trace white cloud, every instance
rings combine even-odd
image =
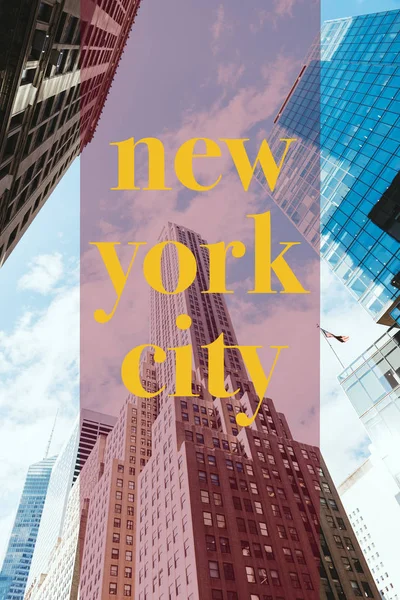
[[[2,458],[0,466],[0,556],[5,550],[7,539],[29,465],[43,458],[57,409],[61,409],[50,454],[54,454],[59,448],[77,413],[79,338],[79,289],[77,284],[75,263],[66,268],[60,255],[49,255],[44,262],[40,256],[32,261],[28,272],[20,279],[25,282],[21,289],[42,293],[45,287],[50,293],[45,308],[34,305],[25,309],[12,329],[6,332],[0,330],[0,454]],[[42,285],[35,287],[37,280],[42,280]],[[38,279],[34,277],[34,272],[38,273]]]
[[[18,281],[18,290],[29,290],[46,295],[53,289],[60,280],[63,275],[63,267],[62,256],[58,253],[53,253],[55,254],[40,255],[34,258],[29,265],[29,271]]]

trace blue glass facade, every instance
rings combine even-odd
[[[379,320],[400,293],[391,280],[400,272],[400,242],[392,234],[400,222],[400,206],[392,221],[399,220],[390,228],[376,225],[369,216],[400,170],[400,11],[396,10],[326,22],[322,27],[321,42],[313,45],[296,82],[278,115],[269,141],[278,159],[283,145],[280,139],[289,137],[298,139],[287,156],[276,190],[270,195],[375,320]],[[255,177],[266,188],[263,173],[258,169]],[[398,311],[391,309],[392,317],[398,316]]]
[[[23,600],[31,562],[33,554],[51,473],[55,459],[54,457],[45,459],[33,465],[29,468],[5,557],[0,577],[0,600]]]

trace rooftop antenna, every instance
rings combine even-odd
[[[53,425],[48,442],[46,449],[45,455],[44,459],[48,458],[48,456],[52,440],[55,428],[58,415],[59,411],[59,409],[57,409]]]

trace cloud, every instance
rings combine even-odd
[[[234,87],[238,82],[242,76],[245,70],[244,65],[239,66],[233,62],[228,64],[223,64],[219,65],[218,70],[217,78],[218,84],[226,86]]]
[[[266,23],[270,23],[273,28],[276,28],[278,23],[279,19],[287,17],[292,18],[293,16],[293,8],[298,0],[273,0],[273,5],[272,9],[262,9],[257,12],[257,16],[254,23],[250,24],[250,30],[252,33],[256,33],[262,29]]]
[[[33,259],[28,271],[21,279],[25,282],[22,289],[42,293],[45,284],[50,294],[44,307],[42,301],[40,309],[34,304],[25,309],[9,332],[0,331],[0,454],[2,458],[0,466],[0,538],[4,545],[7,541],[6,534],[12,524],[13,516],[29,465],[43,458],[57,409],[60,409],[51,455],[57,452],[77,413],[79,341],[79,293],[75,262],[69,263],[60,254],[53,261],[50,255],[44,262],[40,256]],[[36,279],[32,274],[36,270],[44,283],[38,290],[35,286]],[[4,550],[0,543],[0,555]]]
[[[29,271],[18,281],[18,290],[30,290],[45,295],[49,293],[59,281],[63,274],[62,256],[58,253],[53,253],[55,254],[40,255],[32,259],[29,265]]]
[[[212,36],[211,48],[214,55],[219,51],[219,42],[224,32],[232,31],[232,25],[228,23],[226,19],[224,5],[220,4],[216,11],[216,18],[211,27],[211,38]]]

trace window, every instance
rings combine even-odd
[[[301,587],[299,579],[297,573],[293,572],[290,572],[289,575],[291,583],[293,588],[299,588]]]
[[[217,527],[220,528],[226,528],[226,525],[225,516],[221,514],[217,514],[216,517],[217,523]]]
[[[253,548],[254,556],[257,558],[262,558],[263,556],[262,551],[261,544],[257,543],[253,543]]]
[[[243,556],[244,556],[251,557],[250,544],[248,541],[242,540],[241,543],[241,547]]]
[[[279,517],[280,519],[281,515],[280,510],[278,505],[272,504],[271,506],[273,514],[275,517]]]
[[[116,487],[123,487],[123,480],[121,479],[117,479],[116,485],[118,486]]]
[[[266,523],[262,522],[260,522],[259,525],[261,535],[266,536],[268,536],[268,531]]]
[[[229,539],[225,537],[220,537],[220,544],[221,552],[224,553],[230,553],[230,548]]]
[[[129,545],[133,545],[133,536],[129,535],[127,535],[126,538],[126,544]]]
[[[263,514],[263,510],[261,502],[257,501],[255,501],[254,504],[256,513],[259,514]]]
[[[242,518],[237,518],[237,523],[238,531],[241,532],[246,532],[246,527],[245,520]]]
[[[258,488],[256,483],[254,482],[250,482],[250,490],[252,494],[257,495],[258,495]]]
[[[215,456],[209,455],[208,456],[208,464],[212,466],[216,466],[216,460]]]
[[[212,515],[210,512],[204,512],[203,510],[203,522],[205,526],[213,526]]]
[[[235,580],[235,578],[233,566],[231,563],[223,563],[224,575],[226,580]]]
[[[243,501],[245,508],[246,512],[253,512],[253,509],[252,504],[250,500],[246,498],[244,498]]]
[[[126,551],[125,554],[125,560],[128,562],[132,562],[132,551]]]
[[[220,578],[219,567],[218,562],[216,561],[209,561],[209,573],[210,577],[214,579],[218,579]]]
[[[199,480],[203,483],[207,483],[207,475],[205,471],[200,471],[198,472]]]
[[[328,499],[328,502],[332,510],[337,511],[338,511],[338,507],[335,501],[336,500],[330,499]]]
[[[353,590],[355,596],[362,596],[361,590],[357,582],[352,580],[351,582],[350,580],[351,587]]]
[[[314,589],[312,584],[311,577],[308,573],[303,573],[303,577],[304,585],[305,589],[309,590],[313,590]]]
[[[212,590],[212,600],[223,600],[223,594],[222,590],[214,590],[216,589]]]
[[[117,577],[118,575],[118,566],[116,565],[111,565],[110,568],[110,576]]]
[[[213,492],[213,494],[214,502],[215,506],[222,506],[223,504],[222,499],[222,495],[219,493]]]
[[[287,562],[294,562],[291,550],[288,548],[283,547],[283,553],[285,558]]]
[[[257,525],[255,521],[253,520],[248,520],[248,528],[250,533],[253,534],[258,534]]]
[[[120,534],[118,533],[113,533],[113,537],[112,539],[113,543],[119,543],[120,541]]]
[[[206,503],[209,504],[210,502],[209,492],[206,490],[200,490],[201,499],[202,503]]]
[[[350,538],[345,537],[344,540],[347,550],[351,550],[350,551],[354,550],[354,547],[352,543]]]
[[[345,530],[347,529],[345,525],[344,520],[341,518],[337,517],[337,522],[339,530]]]
[[[374,597],[371,589],[368,583],[366,582],[361,582],[364,593],[364,596],[368,598],[372,598]],[[387,574],[386,575],[387,577]]]
[[[201,452],[196,452],[196,456],[197,462],[205,464],[204,454]]]
[[[336,524],[333,517],[330,515],[326,515],[325,514],[328,525],[332,528],[336,528]]]
[[[236,510],[242,510],[242,508],[241,501],[239,497],[232,497],[233,503],[234,506]]]
[[[272,560],[274,560],[274,554],[273,549],[271,545],[264,545],[264,551],[265,549],[267,559]]]
[[[119,518],[114,518],[114,522],[113,524],[115,528],[120,528],[121,526],[121,519]]]
[[[341,549],[343,549],[344,548],[342,540],[339,535],[335,535],[333,536],[337,547]]]
[[[270,573],[272,585],[278,587],[281,585],[278,571],[274,570],[271,570]]]
[[[202,434],[196,433],[196,439],[197,443],[202,444],[204,444],[204,436]]]
[[[206,535],[206,545],[207,551],[216,551],[216,541],[214,536],[210,535]]]
[[[277,525],[278,536],[282,539],[287,539],[287,537],[285,529],[283,525]]]
[[[245,567],[247,580],[249,583],[256,583],[255,572],[254,568],[250,566],[247,566]]]
[[[219,477],[218,474],[212,473],[211,472],[210,477],[211,483],[218,486],[220,485]]]
[[[117,595],[117,583],[110,583],[109,586],[109,594],[112,595]]]
[[[126,578],[132,578],[132,568],[130,567],[125,567],[124,572],[125,579]]]
[[[295,553],[297,561],[300,564],[306,564],[303,552],[299,549],[295,549]]]
[[[291,539],[295,541],[298,541],[299,539],[297,531],[294,527],[289,527],[289,534]]]

